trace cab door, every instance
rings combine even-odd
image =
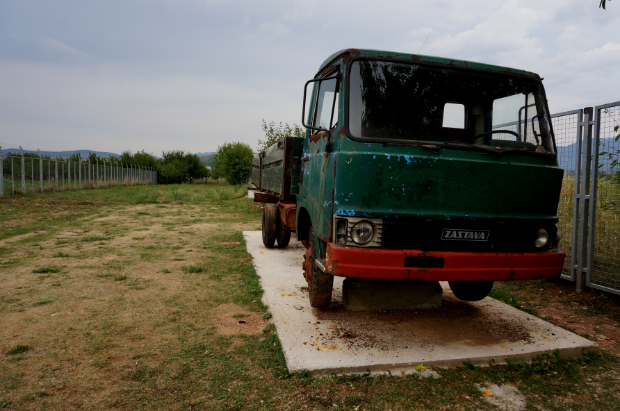
[[[307,129],[302,160],[302,187],[300,191],[306,199],[306,203],[312,222],[314,233],[324,241],[328,241],[330,236],[330,229],[329,224],[332,210],[331,197],[333,181],[333,171],[334,158],[331,154],[333,150],[333,133],[338,120],[339,92],[339,71],[332,71],[321,78],[309,81],[314,83],[314,87],[308,119],[304,124]],[[332,175],[326,175],[332,164]]]

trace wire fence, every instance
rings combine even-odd
[[[13,150],[4,153],[0,145],[0,197],[72,190],[101,188],[124,185],[136,185],[157,184],[157,172],[152,169],[123,164],[112,159],[103,164],[98,161],[93,165],[89,160],[73,161],[67,158],[45,156],[41,153],[25,152],[21,148],[19,154]]]
[[[561,245],[566,254],[564,263],[563,274],[571,279],[574,279],[572,267],[575,261],[572,250],[573,248],[573,238],[576,238],[577,228],[575,223],[577,219],[575,215],[575,196],[576,170],[578,169],[579,153],[575,146],[578,136],[579,129],[578,125],[582,120],[583,115],[582,110],[576,110],[552,115],[551,119],[556,141],[558,160],[559,165],[564,169],[564,175],[558,207],[558,232],[561,237]]]
[[[556,141],[558,162],[565,172],[558,207],[558,232],[562,236],[561,247],[566,254],[562,277],[576,282],[577,291],[583,291],[587,286],[620,295],[620,101],[598,106],[554,114],[551,118]],[[517,121],[494,126],[493,130],[507,130],[522,134],[527,132],[526,122]]]
[[[593,153],[593,202],[590,221],[592,246],[590,254],[591,270],[588,277],[588,286],[620,294],[620,157],[620,102],[617,102],[595,107],[594,111],[595,117]]]

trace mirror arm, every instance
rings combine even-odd
[[[534,119],[537,119],[541,117],[540,115],[536,115],[531,118],[532,130],[533,133],[537,143],[537,145],[540,145],[540,138],[539,140],[540,135],[541,134],[537,133],[534,125]],[[539,121],[540,123],[540,120]]]

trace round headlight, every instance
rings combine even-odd
[[[538,237],[535,242],[536,247],[541,248],[546,246],[549,242],[549,235],[547,231],[543,228],[538,231]]]
[[[358,244],[365,244],[371,241],[374,235],[374,229],[373,224],[367,221],[360,221],[353,226],[351,230],[351,236],[354,241]]]

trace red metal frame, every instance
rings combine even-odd
[[[279,202],[280,201],[279,197],[273,195],[268,193],[259,192],[255,192],[254,195],[254,202],[275,203]]]
[[[368,279],[444,281],[490,281],[546,279],[558,277],[562,270],[565,254],[562,250],[534,253],[494,253],[472,252],[425,252],[417,250],[392,250],[351,247],[327,243],[326,269],[331,275]],[[405,267],[405,257],[439,257],[445,260],[442,268]]]

